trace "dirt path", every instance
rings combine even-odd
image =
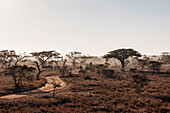
[[[53,86],[52,82],[61,83],[61,85],[60,83],[61,87],[57,87],[56,90],[63,89],[65,86],[66,88],[66,83],[59,78],[59,76],[49,76],[47,77],[46,78],[47,82],[44,87],[42,87],[38,89],[24,92],[16,94],[12,94],[3,96],[0,97],[0,100],[4,100],[9,99],[19,98],[27,96],[31,96],[35,94],[38,94],[45,93],[53,91]]]

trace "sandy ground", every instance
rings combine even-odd
[[[35,90],[29,91],[24,92],[16,94],[12,94],[3,96],[0,97],[0,100],[4,100],[11,99],[19,98],[27,96],[31,96],[36,94],[47,93],[53,91],[53,86],[52,82],[59,83],[62,83],[60,84],[61,86],[62,87],[58,87],[57,86],[56,91],[65,87],[66,87],[66,83],[59,78],[59,76],[48,76],[47,78],[46,76],[47,84],[46,82],[45,86]]]

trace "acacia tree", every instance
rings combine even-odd
[[[164,65],[165,64],[170,64],[170,52],[162,52],[161,59]]]
[[[39,75],[43,72],[45,71],[43,70],[41,70],[40,65],[36,60],[34,63],[38,70],[37,76],[36,77],[38,81],[39,79]]]
[[[37,59],[40,64],[40,65],[44,66],[47,61],[51,59],[61,58],[59,57],[60,53],[57,52],[53,50],[54,51],[47,51],[37,52],[33,52],[29,54],[33,55],[31,56]]]
[[[148,61],[143,59],[139,59],[137,60],[139,65],[141,65],[142,69],[144,69],[144,66],[148,64]]]
[[[65,56],[68,57],[71,61],[72,59],[72,63],[74,69],[76,66],[76,60],[80,58],[82,53],[81,52],[73,51],[75,52],[71,52]]]
[[[23,66],[15,65],[5,70],[5,74],[8,75],[12,76],[14,83],[15,87],[18,88],[22,87],[22,83],[25,79],[28,83],[29,82],[31,81],[33,77],[33,73],[32,73],[35,69],[36,68],[26,66],[26,65]]]
[[[14,56],[15,60],[15,65],[16,65],[20,62],[24,62],[28,60],[24,59],[28,57],[29,56],[25,55],[25,53],[22,55],[23,54],[17,55]]]
[[[61,62],[64,64],[62,66],[64,67],[66,65],[67,59],[62,56],[61,58]]]
[[[95,56],[85,55],[81,56],[80,57],[81,61],[82,59],[81,63],[85,65],[87,60],[90,59],[92,59],[97,58]]]
[[[2,64],[4,69],[5,66],[6,69],[10,67],[12,62],[13,62],[15,57],[17,56],[14,50],[4,50],[0,51],[0,61]]]
[[[141,57],[141,54],[136,51],[132,49],[126,49],[122,48],[124,49],[119,49],[112,51],[108,52],[108,54],[104,55],[103,58],[114,58],[118,59],[121,63],[123,71],[124,71],[125,64],[125,60],[129,58],[129,57],[138,56],[136,57]]]
[[[59,60],[50,60],[48,63],[48,64],[53,65],[54,62],[56,66],[58,66]]]
[[[156,61],[149,61],[150,67],[151,70],[152,68],[153,72],[153,73],[157,71],[159,72],[160,70],[160,68],[162,64],[162,62]]]
[[[39,78],[40,74],[45,70],[41,70],[41,66],[44,66],[47,61],[51,59],[61,58],[58,56],[61,54],[55,51],[43,51],[41,52],[34,52],[30,53],[32,56],[33,57],[38,60],[33,63],[36,65],[36,66],[38,70],[37,76],[37,80],[39,80]]]

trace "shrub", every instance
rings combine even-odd
[[[115,71],[116,70],[108,69],[103,69],[102,71],[102,75],[108,77],[114,77]]]
[[[135,73],[137,70],[137,68],[130,68],[129,70],[130,72]]]
[[[84,77],[86,73],[86,70],[81,69],[80,71],[79,69],[79,74],[82,74]]]
[[[22,86],[22,82],[25,81],[29,82],[32,81],[33,77],[32,73],[35,69],[36,68],[25,66],[27,65],[22,66],[16,65],[14,66],[13,66],[9,68],[5,71],[5,75],[9,75],[12,76],[14,83],[14,84],[16,88],[20,88]]]
[[[149,62],[150,66],[149,68],[152,70],[154,71],[152,72],[160,71],[160,66],[161,68],[162,63],[157,61],[151,61]]]
[[[86,80],[90,80],[92,78],[88,75],[87,75],[83,78]]]
[[[61,87],[61,82],[57,83],[56,82],[53,78],[52,85],[53,83],[53,89],[54,87],[53,92],[53,99],[55,96],[55,91],[56,87]]]
[[[60,68],[60,72],[63,76],[64,75],[69,73],[68,68],[67,66],[62,66],[61,70]]]
[[[133,79],[133,82],[137,83],[136,84],[136,86],[139,92],[140,92],[142,87],[144,87],[145,84],[146,86],[149,80],[146,75],[140,75],[136,74],[138,75],[132,75]]]

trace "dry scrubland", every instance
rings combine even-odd
[[[84,55],[80,52],[74,51],[62,56],[57,51],[46,51],[29,53],[32,56],[22,55],[18,55],[13,51],[6,50],[0,51],[0,62],[2,65],[0,76],[0,96],[13,93],[17,93],[34,89],[41,87],[46,83],[45,77],[50,76],[61,75],[60,78],[65,82],[63,86],[51,92],[43,92],[43,91],[19,98],[4,100],[0,99],[0,112],[4,113],[11,112],[46,112],[56,113],[60,112],[67,113],[74,112],[74,113],[91,112],[114,112],[145,113],[151,112],[166,113],[170,112],[170,63],[170,53],[165,52],[159,59],[155,60],[144,55],[143,56],[135,50],[122,48],[109,52],[101,58],[94,56]],[[51,85],[55,88],[61,85],[53,82]]]
[[[30,83],[24,82],[23,87],[20,89],[18,89],[16,90],[11,76],[6,76],[2,74],[0,76],[0,96],[6,95],[9,94],[17,93],[31,90],[36,89],[45,85],[46,81],[44,77],[40,80],[36,81],[38,80],[35,79],[31,82]]]
[[[75,112],[79,113],[84,112],[134,112],[138,113],[149,112],[158,112],[163,113],[170,112],[170,87],[169,89],[170,83],[170,79],[169,75],[158,75],[146,74],[149,80],[148,85],[144,86],[141,90],[141,92],[137,92],[136,86],[131,76],[130,77],[131,73],[127,72],[124,73],[118,70],[115,73],[113,79],[105,76],[104,77],[99,74],[95,72],[88,71],[87,73],[90,77],[90,79],[84,79],[84,76],[81,74],[73,74],[72,78],[67,75],[61,76],[61,79],[67,83],[67,87],[61,90],[57,90],[55,98],[53,98],[52,93],[46,93],[35,95],[29,96],[22,98],[15,99],[9,100],[0,100],[0,112],[59,112]],[[13,89],[13,85],[10,77],[4,76],[2,74],[1,79],[0,86],[0,95],[17,92],[12,90]],[[32,82],[32,88],[27,87],[23,90],[26,90],[42,86],[45,82],[44,83],[43,79],[36,81]],[[57,71],[48,70],[41,74],[41,78],[43,78],[47,75],[61,74]]]

